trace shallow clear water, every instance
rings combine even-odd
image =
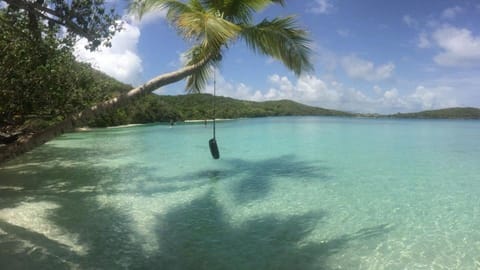
[[[202,125],[152,125],[91,131],[67,134],[7,164],[0,168],[0,269],[296,269],[480,269],[480,121],[446,121],[290,117],[236,120],[218,124],[217,138],[222,159],[213,161],[207,148],[212,130]]]

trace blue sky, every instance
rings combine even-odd
[[[415,1],[395,1],[365,0],[359,1],[321,0],[287,1],[284,8],[274,5],[258,14],[257,20],[295,14],[300,25],[311,34],[315,71],[297,78],[277,61],[261,55],[256,55],[240,43],[230,48],[226,53],[218,73],[217,91],[219,95],[255,101],[289,99],[310,105],[356,112],[385,113],[404,112],[458,106],[471,106],[480,107],[480,1],[449,1],[445,0]],[[125,82],[138,85],[162,73],[174,70],[182,66],[182,55],[189,47],[164,19],[164,11],[160,10],[147,15],[142,21],[137,21],[125,14],[125,29],[114,37],[112,48],[93,53],[82,50],[82,41],[78,43],[77,58],[89,62],[99,69]],[[158,90],[162,94],[183,94],[185,82],[180,82]],[[124,4],[120,2],[112,2],[120,10]],[[210,84],[204,92],[212,92]]]

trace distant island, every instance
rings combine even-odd
[[[396,118],[401,118],[434,119],[480,119],[480,109],[471,107],[455,107],[453,108],[449,108],[434,110],[428,110],[419,112],[411,113],[400,113],[389,115],[387,117]]]

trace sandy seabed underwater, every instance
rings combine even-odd
[[[281,117],[275,118],[244,119],[217,123],[217,139],[222,159],[212,160],[207,143],[212,135],[211,125],[149,125],[110,129],[98,129],[64,135],[0,167],[0,269],[480,269],[480,122],[463,120],[408,120],[311,117]]]

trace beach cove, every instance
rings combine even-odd
[[[480,202],[477,195],[480,188],[480,143],[477,136],[480,122],[467,120],[415,120],[318,117],[280,117],[276,118],[241,119],[217,123],[217,138],[222,156],[220,160],[212,160],[207,146],[212,130],[201,125],[148,125],[109,129],[95,129],[63,135],[30,152],[0,166],[0,269],[44,268],[67,269],[101,268],[107,269],[337,269],[475,269],[480,267]]]

